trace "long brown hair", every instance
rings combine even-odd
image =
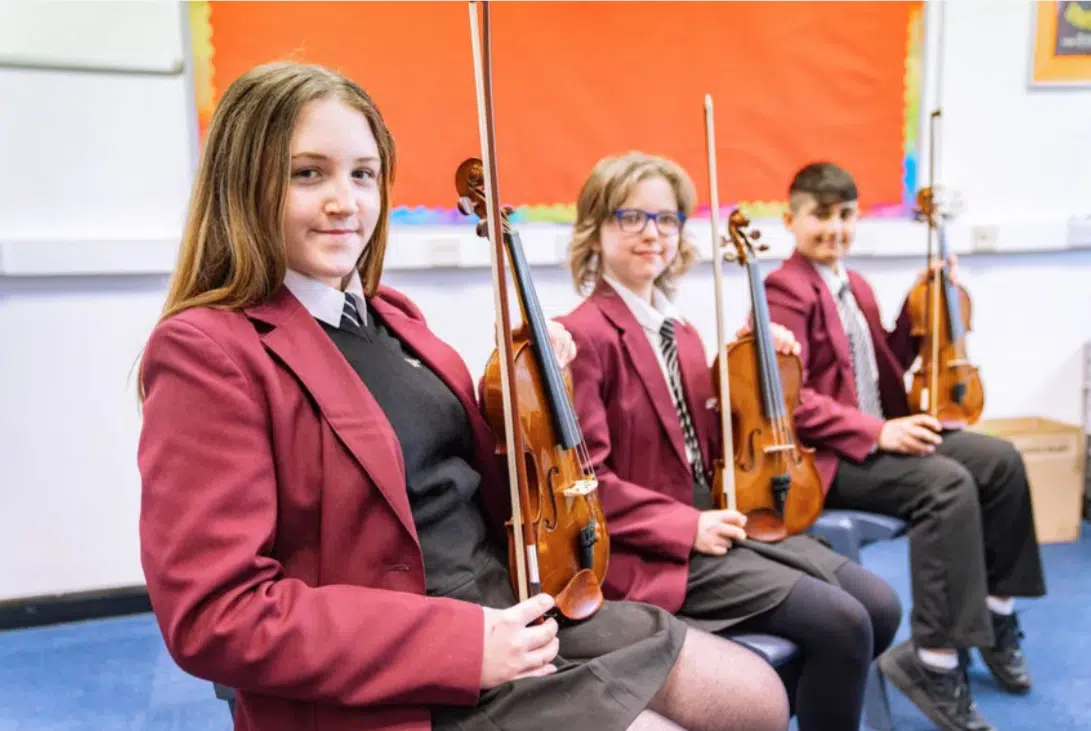
[[[631,152],[624,155],[604,158],[597,163],[582,187],[578,198],[576,217],[569,249],[568,263],[577,294],[588,295],[603,277],[600,235],[601,227],[625,201],[639,182],[652,177],[662,177],[669,183],[674,192],[679,209],[687,218],[692,215],[696,204],[695,187],[688,175],[678,164],[664,158],[639,152]],[[669,296],[673,294],[677,279],[687,271],[697,259],[697,249],[687,238],[683,227],[676,257],[655,280],[654,285]]]
[[[379,148],[381,204],[378,222],[357,266],[366,293],[373,296],[379,284],[389,232],[389,202],[396,164],[395,142],[372,98],[350,78],[320,66],[278,61],[256,67],[232,81],[217,106],[209,126],[189,204],[187,218],[175,266],[159,322],[195,306],[235,310],[267,301],[283,283],[287,266],[282,224],[290,174],[291,138],[301,110],[310,101],[334,97],[365,115]],[[143,380],[138,376],[138,398],[144,400]]]
[[[290,141],[300,112],[308,102],[333,96],[364,114],[379,147],[381,206],[378,223],[358,265],[366,294],[373,295],[378,286],[388,235],[390,190],[395,170],[395,143],[379,111],[369,95],[349,78],[320,66],[281,62],[258,66],[240,76],[227,88],[211,120],[196,177],[177,261],[161,316],[161,320],[193,307],[240,308],[264,302],[281,286],[287,267],[282,231],[282,220],[290,174]]]

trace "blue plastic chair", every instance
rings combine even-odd
[[[214,683],[213,685],[216,698],[225,701],[228,705],[232,719],[234,719],[235,713],[236,689],[222,684]]]
[[[754,633],[745,633],[733,634],[729,632],[722,635],[727,639],[736,642],[759,655],[776,670],[784,685],[789,701],[790,715],[794,717],[796,712],[795,701],[795,691],[797,687],[802,666],[798,660],[801,656],[798,647],[790,640],[777,636]]]
[[[860,511],[844,510],[830,510],[823,513],[811,529],[812,535],[826,540],[834,551],[860,564],[861,549],[869,544],[902,536],[909,526],[903,521],[894,517]],[[870,669],[865,695],[864,721],[866,726],[874,731],[894,731],[885,679],[879,671],[877,664],[873,663]]]

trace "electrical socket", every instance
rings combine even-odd
[[[971,250],[976,253],[983,253],[996,252],[998,249],[998,228],[993,225],[978,225],[971,228]]]
[[[1070,220],[1067,228],[1066,247],[1073,249],[1091,248],[1091,215],[1083,219],[1077,218]]]

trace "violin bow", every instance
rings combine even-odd
[[[723,297],[723,261],[727,255],[723,246],[724,236],[720,228],[719,213],[718,178],[716,158],[713,102],[711,94],[705,94],[704,113],[710,193],[710,215],[712,234],[712,259],[713,263],[719,381],[720,422],[724,468],[722,482],[728,509],[736,510],[736,497],[734,463],[734,445],[731,421],[730,390],[726,346]]]
[[[517,400],[515,385],[511,375],[514,368],[513,346],[506,284],[503,221],[499,198],[495,151],[494,121],[492,105],[490,9],[488,0],[469,0],[468,4],[471,32],[485,197],[488,214],[488,225],[495,305],[498,316],[496,324],[504,410],[509,486],[511,494],[513,533],[515,537],[518,601],[525,601],[531,594],[531,588],[540,586],[537,558],[537,541],[532,528],[522,513],[522,506],[530,504],[526,465],[520,456],[523,439],[521,423],[516,416]],[[482,16],[479,28],[478,4],[482,5]]]

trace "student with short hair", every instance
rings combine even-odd
[[[908,521],[913,601],[910,639],[890,649],[879,661],[882,672],[940,728],[980,731],[991,728],[975,709],[965,671],[969,648],[975,647],[1002,687],[1013,693],[1027,693],[1032,685],[1020,644],[1021,632],[1011,597],[1037,597],[1046,594],[1025,467],[1019,452],[1007,441],[973,431],[944,429],[931,415],[911,412],[903,377],[920,350],[909,329],[909,312],[904,307],[892,332],[885,329],[874,292],[864,277],[844,263],[854,241],[859,214],[857,186],[849,172],[831,163],[813,163],[802,168],[791,182],[785,224],[795,237],[795,252],[764,280],[772,318],[790,329],[801,344],[806,380],[801,403],[794,415],[799,437],[814,448],[827,492],[827,506],[886,514]]]

